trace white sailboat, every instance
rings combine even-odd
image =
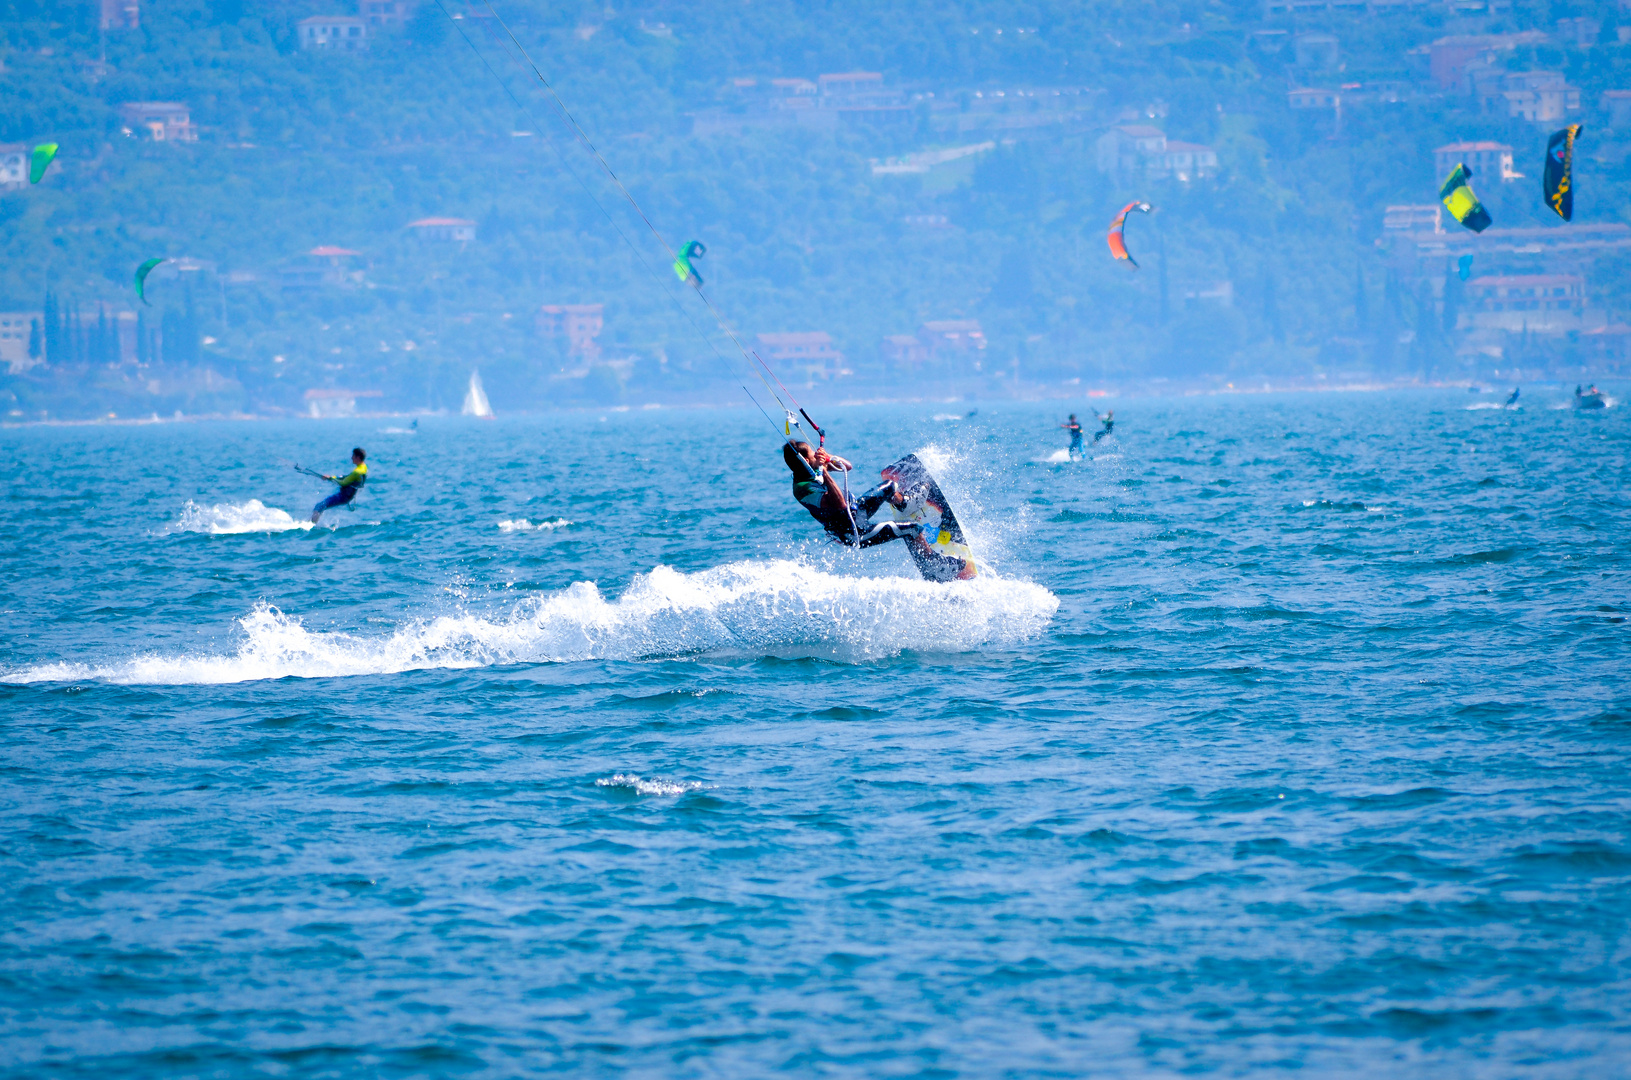
[[[491,405],[482,385],[478,372],[473,370],[461,411],[463,415],[491,419],[494,415]]]

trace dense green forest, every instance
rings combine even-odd
[[[742,370],[736,349],[668,268],[668,256],[574,135],[517,51],[519,42],[669,245],[701,239],[709,298],[746,342],[762,332],[827,331],[852,371],[823,388],[829,397],[1071,394],[1101,386],[1477,376],[1491,358],[1468,355],[1424,284],[1398,278],[1378,245],[1385,206],[1435,201],[1434,146],[1466,138],[1509,142],[1534,176],[1548,129],[1433,90],[1419,47],[1448,34],[1544,29],[1583,15],[1601,23],[1589,41],[1555,35],[1502,56],[1509,69],[1560,71],[1581,91],[1576,224],[1624,219],[1628,150],[1600,105],[1603,90],[1631,87],[1631,44],[1619,41],[1613,4],[1534,3],[1454,14],[1444,5],[1268,17],[1258,2],[736,2],[614,6],[494,0],[516,43],[484,5],[422,0],[404,25],[374,31],[366,53],[301,50],[297,26],[308,15],[356,14],[352,0],[142,0],[139,29],[100,29],[94,4],[0,2],[0,141],[62,145],[46,180],[0,193],[0,312],[52,314],[26,371],[0,376],[0,407],[13,416],[299,410],[309,388],[375,389],[381,409],[457,408],[470,370],[479,368],[498,407],[711,400]],[[743,113],[732,79],[799,77],[873,70],[909,109],[825,128],[760,124],[696,135],[695,116]],[[1132,121],[1217,150],[1217,175],[1184,181],[1100,173],[1094,146],[1110,126]],[[880,342],[934,319],[979,319],[989,346],[908,368],[887,361]],[[541,304],[605,304],[599,360],[588,364],[534,325]],[[122,132],[121,103],[176,101],[189,106],[197,141],[157,141]],[[959,118],[1035,108],[1014,90],[1082,90],[1085,105],[1057,123],[982,127]],[[1291,109],[1288,87],[1334,85],[1403,89],[1332,115]],[[1529,180],[1480,189],[1500,225],[1553,225]],[[874,174],[873,162],[989,138],[996,147],[922,173]],[[1108,219],[1131,197],[1157,207],[1127,228],[1144,269],[1113,263],[1103,240]],[[1328,31],[1340,41],[1340,65],[1307,72],[1273,31]],[[345,281],[289,289],[287,272],[318,246],[347,248]],[[1631,269],[1610,252],[1589,268],[1591,302],[1619,318]],[[407,225],[430,215],[476,220],[470,244],[424,242]],[[120,311],[139,312],[138,356],[120,358],[111,325]],[[136,303],[130,274],[145,257],[172,258],[150,281],[151,310]],[[1524,347],[1579,359],[1565,338]]]

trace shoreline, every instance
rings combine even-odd
[[[1066,393],[1044,392],[973,398],[965,396],[907,397],[885,394],[869,397],[847,397],[832,402],[826,407],[839,408],[896,405],[986,406],[1013,403],[1043,403],[1080,400],[1105,401],[1157,398],[1187,398],[1240,395],[1297,394],[1449,390],[1496,393],[1496,385],[1470,379],[1444,381],[1358,381],[1323,383],[1293,382],[1279,385],[1266,380],[1258,385],[1190,386],[1153,387],[1147,384],[1089,388]],[[36,419],[0,418],[0,429],[90,426],[149,426],[198,422],[345,421],[415,420],[424,418],[490,420],[494,417],[466,417],[450,410],[415,410],[409,411],[358,412],[334,416],[314,416],[303,413],[210,413],[158,416],[47,417]],[[511,417],[747,408],[748,402],[698,401],[673,403],[656,402],[511,411],[501,415]],[[1527,381],[1516,385],[1569,390],[1569,383],[1564,380]]]

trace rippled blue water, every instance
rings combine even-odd
[[[832,438],[866,467],[925,450],[994,575],[947,587],[918,582],[899,549],[847,554],[817,541],[759,416],[736,410],[421,422],[377,421],[11,429],[0,433],[9,486],[0,513],[0,1070],[27,1076],[1161,1076],[1179,1074],[1607,1077],[1631,1059],[1627,636],[1631,424],[1624,409],[1579,416],[1537,390],[1521,413],[1478,407],[1465,392],[1117,402],[1117,436],[1088,464],[1054,463],[1060,415],[1039,406],[986,407],[961,420],[916,407],[834,410]],[[310,532],[293,527],[324,490],[278,460],[338,469],[354,441],[369,447],[374,479],[355,509]]]

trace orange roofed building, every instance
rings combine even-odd
[[[476,234],[477,222],[468,219],[445,217],[427,217],[410,223],[408,227],[414,230],[420,238],[433,241],[464,242],[474,241]]]
[[[197,141],[197,130],[190,118],[190,108],[185,104],[173,102],[131,102],[118,106],[123,134],[133,137],[145,135],[155,141]]]
[[[816,378],[827,379],[852,373],[843,366],[844,356],[836,347],[830,335],[824,332],[785,332],[758,334],[757,340],[765,361],[782,369],[802,372],[807,382],[813,382]]]
[[[540,335],[550,339],[564,337],[568,340],[570,353],[592,360],[599,358],[600,350],[597,340],[604,327],[604,304],[582,304],[578,305],[546,305],[540,308],[535,325]]]
[[[360,256],[361,252],[336,246],[319,246],[303,254],[299,259],[282,269],[279,276],[281,288],[287,291],[345,286],[362,280],[363,271],[351,269],[351,260]]]

